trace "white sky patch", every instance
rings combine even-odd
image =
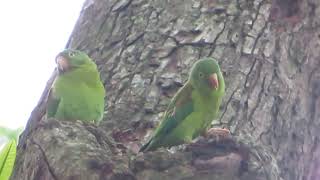
[[[54,59],[57,53],[64,48],[72,31],[81,10],[84,0],[58,0],[52,1],[34,0],[22,1],[12,0],[1,2],[0,11],[0,55],[1,59],[0,72],[0,125],[14,129],[23,126],[25,126],[31,112],[37,103],[46,84],[55,66]]]

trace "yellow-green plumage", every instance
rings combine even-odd
[[[206,133],[212,122],[217,115],[221,101],[225,91],[225,87],[224,80],[217,61],[211,58],[206,58],[198,61],[194,64],[187,82],[177,93],[174,97],[165,113],[164,117],[158,128],[155,131],[152,137],[145,145],[141,147],[140,151],[145,151],[154,150],[160,147],[169,147],[190,142],[195,138],[202,134]]]
[[[62,120],[79,120],[93,122],[97,123],[102,120],[104,112],[104,104],[105,90],[100,78],[100,76],[95,63],[83,52],[76,50],[67,49],[58,54],[56,61],[58,65],[59,74],[55,80],[48,96],[47,117],[53,117]]]

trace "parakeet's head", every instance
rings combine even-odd
[[[76,68],[84,67],[90,65],[95,65],[86,53],[82,52],[83,51],[69,49],[65,49],[65,50],[61,52],[57,55],[55,60],[56,60],[58,71],[59,69],[59,73],[63,73],[71,71]]]
[[[190,80],[193,86],[201,91],[205,93],[209,93],[213,91],[218,91],[220,84],[220,80],[222,80],[222,78],[218,78],[222,76],[218,62],[215,59],[211,58],[203,58],[198,61],[193,65],[190,76]]]

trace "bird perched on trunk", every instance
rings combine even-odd
[[[213,120],[217,116],[220,105],[225,92],[225,85],[223,76],[217,61],[211,58],[205,58],[196,62],[193,66],[188,80],[184,86],[178,91],[171,101],[165,113],[162,121],[155,131],[151,139],[146,144],[141,147],[140,152],[154,150],[160,147],[169,147],[186,143],[190,143],[192,140],[200,135],[207,135],[208,130]],[[225,129],[220,129],[228,133],[230,132]]]
[[[47,117],[53,117],[60,120],[78,120],[98,123],[102,120],[104,112],[104,105],[105,89],[100,79],[100,75],[97,69],[97,66],[87,54],[78,50],[66,49],[58,54],[55,60],[57,64],[58,74],[49,93],[47,103]]]

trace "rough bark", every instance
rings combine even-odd
[[[107,93],[105,119],[99,128],[78,122],[72,123],[41,119],[43,115],[46,91],[30,117],[27,128],[20,141],[16,167],[12,179],[32,179],[37,177],[41,179],[182,179],[260,179],[315,180],[320,179],[320,147],[319,143],[320,129],[320,6],[320,2],[315,0],[253,0],[249,1],[239,0],[230,1],[208,0],[87,0],[68,43],[68,47],[84,50],[97,62]],[[225,77],[227,90],[219,117],[220,125],[230,128],[233,137],[217,143],[214,139],[200,139],[195,144],[176,149],[173,154],[164,150],[136,155],[137,148],[150,136],[150,131],[160,119],[171,97],[185,81],[191,65],[198,59],[207,56],[215,57],[219,62]]]

